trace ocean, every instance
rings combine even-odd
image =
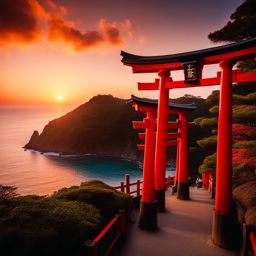
[[[22,148],[29,140],[34,130],[38,130],[40,134],[44,127],[49,121],[59,117],[73,109],[72,107],[63,107],[59,106],[53,107],[31,107],[9,106],[0,106],[0,184],[16,186],[18,194],[32,194],[47,195],[63,187],[68,187],[74,185],[78,185],[82,182],[92,179],[99,179],[111,185],[118,185],[124,180],[125,174],[130,174],[131,181],[135,181],[142,178],[142,172],[141,165],[130,160],[115,157],[90,155],[82,156],[64,156],[44,155],[34,151],[26,150]],[[172,165],[168,170],[167,174],[172,175],[176,172]]]

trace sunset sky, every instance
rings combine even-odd
[[[121,50],[140,55],[151,55],[170,54],[216,46],[206,37],[209,33],[221,28],[227,23],[231,14],[243,1],[239,0],[217,0],[213,1],[197,0],[95,0],[91,1],[80,0],[0,0],[0,104],[37,104],[35,105],[60,103],[77,105],[83,103],[93,96],[99,94],[111,94],[117,97],[129,98],[131,94],[148,97],[157,97],[157,92],[138,92],[136,82],[140,81],[149,82],[154,81],[156,75],[133,75],[131,69],[122,65],[120,53]],[[187,93],[205,97],[218,86],[200,89],[179,89],[170,91],[170,97],[178,97]],[[209,75],[216,71],[217,67],[204,71]]]

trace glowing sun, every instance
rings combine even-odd
[[[58,102],[61,102],[63,100],[63,96],[62,95],[58,95],[56,98]]]

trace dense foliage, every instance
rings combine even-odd
[[[209,34],[209,39],[215,42],[223,41],[224,42],[230,42],[239,41],[256,37],[256,4],[255,0],[247,0],[239,6],[234,13],[232,13],[230,17],[231,21],[227,21],[229,22],[221,29]]]
[[[116,213],[121,209],[126,210],[126,212],[130,212],[132,208],[132,204],[131,197],[127,194],[116,191],[115,189],[107,185],[100,181],[94,180],[82,183],[80,186],[73,186],[69,188],[64,188],[54,193],[53,197],[62,200],[84,202],[92,205],[96,208],[99,209],[101,214],[105,221],[108,221]]]
[[[83,247],[83,242],[88,239],[92,239],[106,223],[106,221],[113,217],[119,210],[124,209],[131,212],[131,201],[130,197],[114,190],[109,186],[99,181],[83,182],[80,186],[75,186],[57,191],[54,195],[49,197],[39,196],[22,196],[0,199],[0,245],[1,255],[52,255],[82,255]]]
[[[256,0],[245,0],[235,11],[230,17],[231,21],[230,21],[222,28],[208,35],[209,39],[214,42],[236,42],[256,37]],[[256,60],[244,60],[239,63],[239,67],[240,67],[245,71],[256,70]]]
[[[232,128],[233,132],[233,166],[235,171],[247,169],[252,170],[256,170],[256,164],[255,160],[256,154],[255,146],[256,130],[256,100],[255,83],[242,83],[244,84],[233,85],[233,124]],[[236,10],[231,16],[231,20],[221,29],[209,34],[209,39],[214,42],[236,42],[252,38],[256,36],[256,2],[253,0],[245,0]],[[198,145],[208,152],[208,156],[204,160],[199,168],[199,172],[204,172],[209,170],[215,172],[216,166],[216,148],[217,136],[218,108],[219,92],[215,90],[207,99],[209,106],[210,118],[209,116],[205,116],[196,120],[197,124],[201,127],[208,127],[212,134],[198,141]],[[253,71],[256,67],[256,60],[246,60],[239,63],[238,67],[242,68],[242,72]]]
[[[245,170],[236,173],[233,178],[233,197],[235,201],[237,210],[237,216],[238,220],[241,225],[245,222],[248,225],[253,225],[256,231],[256,188],[255,190],[256,184],[256,175],[253,171],[249,171],[245,169]]]
[[[256,155],[255,145],[256,131],[256,107],[255,102],[256,93],[252,91],[254,85],[250,84],[233,85],[233,123],[232,127],[233,135],[233,162],[234,172],[246,168],[252,170],[256,169],[256,163],[255,159]],[[210,114],[206,117],[201,117],[196,119],[195,121],[198,126],[202,128],[208,128],[210,132],[209,136],[203,137],[197,141],[198,144],[207,154],[199,168],[200,172],[212,171],[214,174],[216,167],[216,154],[217,136],[218,114],[218,107],[219,91],[214,91],[206,100]]]
[[[207,153],[203,150],[197,145],[197,140],[198,140],[203,136],[207,136],[209,135],[209,131],[208,127],[200,127],[196,126],[196,127],[189,129],[188,133],[189,147],[189,175],[195,178],[198,174],[198,170],[199,166],[202,162]],[[200,97],[187,94],[182,97],[175,99],[171,99],[171,102],[183,104],[189,104],[194,103],[197,108],[193,111],[188,114],[187,119],[188,121],[192,122],[197,118],[201,116],[205,116],[209,115],[207,104],[206,100]],[[176,157],[176,148],[170,148],[168,150],[171,158]],[[171,116],[170,120],[174,121],[176,117]]]

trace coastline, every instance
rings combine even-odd
[[[89,156],[93,156],[109,158],[115,158],[131,162],[136,165],[141,169],[141,172],[143,169],[143,162],[139,159],[135,157],[132,158],[125,155],[110,154],[98,153],[91,153],[69,154],[65,154],[57,152],[50,151],[48,152],[43,152],[38,150],[32,149],[28,149],[23,147],[24,149],[24,151],[30,151],[32,152],[41,154],[41,155],[54,157],[67,158]],[[167,163],[166,171],[176,171],[176,167],[174,163],[172,162],[168,162],[170,163]]]
[[[132,157],[132,158],[125,155],[110,154],[98,153],[85,153],[69,154],[65,154],[57,152],[51,151],[46,152],[37,150],[35,149],[30,149],[23,147],[24,151],[28,151],[40,154],[45,156],[58,157],[64,158],[75,157],[92,156],[103,157],[116,158],[134,163],[135,164],[142,170],[143,166],[143,162],[141,161],[136,157]]]

